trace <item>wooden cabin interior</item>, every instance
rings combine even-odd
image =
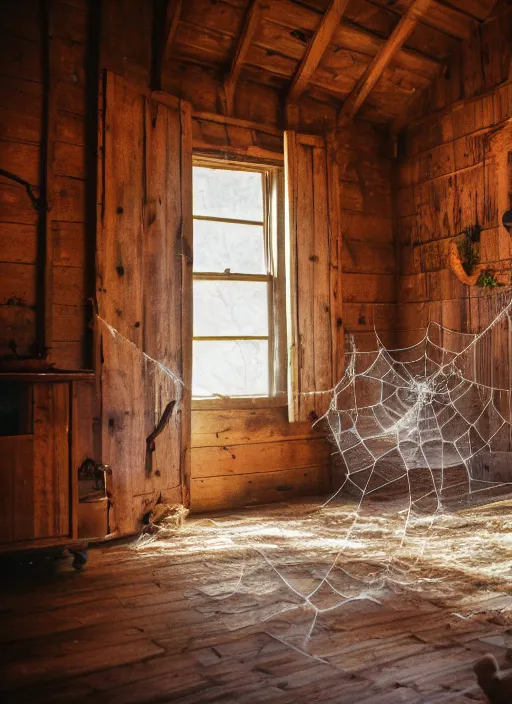
[[[116,704],[238,702],[376,704],[435,702],[512,702],[512,632],[512,329],[510,316],[512,241],[512,0],[5,0],[0,6],[0,565],[2,570],[0,688],[4,702],[96,702]],[[374,378],[382,388],[421,351],[422,362],[436,364],[444,380],[455,358],[449,338],[471,341],[471,360],[455,374],[475,392],[468,455],[437,426],[443,456],[440,487],[422,443],[418,445],[431,476],[438,505],[419,520],[409,470],[377,487],[356,479],[368,443],[360,442],[350,457],[340,443],[344,417],[367,398],[357,359],[388,360],[385,372],[373,360]],[[486,500],[442,504],[447,446],[454,443],[472,495]],[[409,393],[444,394],[406,371]],[[485,412],[488,435],[476,449],[473,433]],[[353,379],[354,400],[339,392],[341,379]],[[492,672],[472,669],[484,657]],[[492,433],[491,406],[501,421]],[[406,508],[398,504],[406,477]]]

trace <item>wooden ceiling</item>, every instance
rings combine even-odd
[[[405,112],[419,90],[425,88],[438,75],[448,56],[489,16],[497,0],[168,0],[167,7],[163,61],[168,65],[185,62],[219,72],[224,81],[225,111],[230,115],[238,80],[248,79],[276,87],[282,95],[289,124],[293,124],[296,106],[304,94],[337,105],[341,124],[357,115],[375,123],[390,123]]]

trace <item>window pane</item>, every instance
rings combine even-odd
[[[212,221],[194,220],[194,271],[199,272],[224,272],[229,269],[230,273],[265,274],[263,226],[245,225]]]
[[[262,177],[260,172],[236,171],[198,167],[193,168],[193,209],[194,215],[198,215],[247,220],[263,221]]]
[[[193,379],[192,388],[194,397],[221,395],[226,396],[247,396],[262,395],[267,396],[269,392],[268,367],[268,342],[259,340],[251,341],[197,341],[193,342]]]
[[[194,284],[194,336],[267,336],[268,330],[267,282],[226,281],[206,281],[196,280]]]

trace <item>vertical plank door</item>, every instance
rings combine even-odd
[[[102,460],[113,468],[114,529],[121,535],[135,532],[140,526],[142,517],[159,501],[188,504],[190,447],[192,214],[192,160],[191,109],[188,103],[161,93],[151,93],[107,71],[100,89],[101,116],[99,134],[99,199],[97,257],[97,337],[99,350],[102,439]],[[168,424],[157,439],[155,452],[147,453],[146,439],[158,422],[167,404],[176,399],[177,404]],[[183,383],[176,383],[167,370],[180,377]]]
[[[287,288],[289,418],[291,422],[308,420],[312,422],[324,414],[332,397],[332,389],[343,373],[344,347],[341,288],[341,237],[338,174],[333,140],[286,131],[285,138]]]

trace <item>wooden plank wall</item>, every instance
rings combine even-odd
[[[48,270],[42,273],[45,257],[44,247],[38,239],[38,215],[23,186],[5,177],[0,177],[0,357],[35,357],[39,350],[38,331],[46,325],[51,332],[49,343],[49,360],[59,368],[74,369],[91,367],[90,345],[87,350],[86,300],[91,294],[87,284],[87,258],[85,192],[86,167],[87,47],[90,16],[87,0],[53,0],[49,3],[52,38],[49,46],[53,97],[46,130],[44,112],[44,72],[42,59],[44,42],[41,27],[42,2],[35,0],[22,0],[12,3],[1,3],[0,40],[0,167],[29,181],[38,197],[42,171],[46,166],[40,161],[46,132],[50,134],[47,171],[50,176],[48,198],[50,208],[48,218]],[[44,321],[44,300],[50,305]]]
[[[342,258],[342,272],[343,317],[346,345],[351,337],[359,350],[376,349],[375,329],[385,345],[393,347],[396,343],[397,260],[394,242],[391,189],[391,168],[392,164],[388,131],[366,122],[357,120],[350,127],[342,129],[338,134],[338,153],[337,157],[340,179],[341,222],[343,243]]]
[[[0,357],[38,357],[38,329],[48,327],[52,333],[48,361],[67,370],[92,368],[92,349],[87,300],[92,296],[95,234],[88,207],[89,197],[95,204],[95,139],[96,109],[94,94],[97,84],[97,53],[101,49],[100,68],[109,68],[147,87],[149,81],[152,4],[143,0],[101,2],[101,19],[96,17],[100,4],[86,0],[20,0],[2,3],[0,9],[0,167],[29,181],[38,197],[44,165],[41,160],[46,133],[50,134],[48,169],[52,186],[48,194],[49,214],[50,271],[44,272],[44,242],[38,241],[38,216],[23,186],[0,175]],[[45,7],[49,10],[49,49],[51,88],[51,124],[45,126],[44,86],[45,76],[43,57],[46,38],[41,30]],[[51,305],[45,321],[44,301]],[[101,44],[98,48],[99,24],[101,28]]]
[[[309,422],[289,424],[287,407],[280,408],[221,410],[192,410],[191,509],[197,512],[260,503],[285,500],[292,497],[325,493],[330,489],[330,457],[331,447],[320,431],[314,432]]]
[[[474,33],[453,58],[446,72],[425,93],[415,108],[415,118],[404,134],[398,172],[399,187],[396,201],[398,246],[400,251],[399,328],[400,345],[412,344],[421,338],[429,321],[434,320],[456,330],[476,332],[488,324],[504,300],[477,286],[469,287],[460,282],[449,268],[448,255],[450,244],[468,226],[479,224],[482,229],[480,248],[481,261],[505,283],[510,283],[511,245],[510,236],[500,223],[503,212],[510,207],[511,184],[509,167],[512,139],[510,128],[506,123],[512,116],[512,90],[510,67],[512,52],[512,9],[509,4],[499,2],[492,17]],[[503,367],[503,359],[509,357],[507,341],[503,340],[504,354],[498,364]]]

